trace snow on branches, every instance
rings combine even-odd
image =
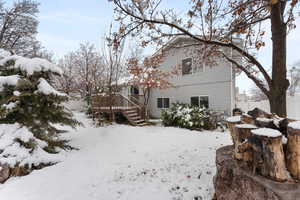
[[[45,79],[41,78],[39,79],[38,90],[35,92],[39,92],[42,93],[46,95],[52,95],[50,94],[54,95],[61,96],[66,96],[66,94],[60,92],[54,89]]]
[[[0,61],[0,65],[2,66],[6,65],[11,68],[19,69],[24,72],[28,75],[32,75],[36,72],[47,72],[47,71],[58,74],[58,75],[62,75],[63,72],[62,72],[61,68],[60,68],[55,65],[44,59],[38,58],[26,58],[21,56],[14,55],[6,57]],[[11,61],[14,61],[14,65],[11,65]]]
[[[61,161],[61,155],[51,154],[42,149],[48,146],[46,142],[39,139],[34,136],[32,132],[25,127],[17,123],[14,124],[0,124],[0,139],[1,137],[0,144],[0,164],[6,164],[12,168],[16,166],[23,167],[26,165],[30,168],[37,166],[42,163],[48,164],[52,164]],[[33,152],[29,147],[28,149],[24,144],[31,145],[33,144],[37,146]]]
[[[59,161],[57,153],[62,149],[72,148],[67,145],[67,141],[61,138],[59,135],[65,131],[59,130],[57,125],[65,125],[73,127],[80,124],[77,120],[73,119],[73,115],[60,104],[68,100],[68,96],[56,90],[51,84],[55,75],[62,75],[62,70],[53,64],[46,60],[38,58],[27,58],[15,55],[4,57],[0,62],[0,166],[8,166],[12,169],[22,169],[18,175],[24,175],[34,169],[56,163]]]

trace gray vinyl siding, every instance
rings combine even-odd
[[[231,68],[231,64],[225,61],[220,59],[216,65],[211,67],[205,65],[203,72],[199,72],[195,74],[184,75],[180,75],[176,77],[171,78],[170,81],[174,86],[174,88],[170,88],[165,90],[153,89],[151,93],[149,105],[150,115],[154,117],[160,117],[161,109],[157,108],[157,99],[162,97],[166,98],[170,98],[170,104],[177,102],[186,103],[190,103],[190,98],[193,96],[209,96],[209,105],[211,109],[225,111],[229,115],[234,105],[234,76],[233,72]],[[160,65],[160,69],[166,71],[170,71],[172,67],[180,65],[183,59],[189,57],[188,53],[183,49],[171,49],[165,58],[164,62]]]
[[[198,85],[193,85],[185,86],[164,90],[160,90],[156,89],[152,91],[149,104],[150,112],[151,116],[156,117],[160,117],[161,111],[162,109],[157,108],[157,99],[162,97],[166,98],[170,98],[170,104],[178,102],[190,104],[190,98],[193,96],[209,96],[209,108],[216,110],[224,111],[229,114],[231,110],[231,82],[220,82],[218,83],[210,83]]]

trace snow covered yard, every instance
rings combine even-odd
[[[213,192],[213,176],[215,172],[215,149],[231,143],[229,132],[199,132],[176,128],[168,128],[156,126],[146,127],[134,127],[122,125],[95,128],[83,114],[77,113],[76,118],[83,122],[85,126],[68,134],[71,139],[71,144],[81,150],[66,153],[64,161],[53,166],[35,171],[27,176],[9,179],[5,184],[0,185],[0,199],[7,200],[100,200],[126,199],[131,200],[186,200],[196,198],[205,200],[211,199]]]

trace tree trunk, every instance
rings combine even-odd
[[[298,200],[300,196],[300,184],[288,181],[283,183],[281,182],[276,182],[259,175],[251,173],[251,168],[247,168],[245,165],[241,166],[240,163],[235,160],[232,155],[233,151],[232,146],[225,146],[217,149],[216,154],[216,162],[217,172],[214,178],[215,194],[215,198],[218,200]]]
[[[288,140],[286,156],[287,158],[287,166],[288,170],[293,178],[300,180],[300,129],[294,129],[290,127],[288,129]]]
[[[253,117],[247,114],[243,114],[242,117],[242,121],[245,123],[255,125],[255,121],[254,121]]]
[[[258,170],[258,173],[275,181],[282,182],[287,181],[287,174],[285,162],[283,149],[282,142],[282,136],[274,137],[270,137],[259,135],[253,134],[249,140],[252,146],[253,152],[253,167],[254,172]]]
[[[237,130],[236,126],[237,124],[241,124],[242,123],[239,119],[238,121],[227,121],[228,128],[229,128],[232,139],[234,146],[236,145],[237,135]]]
[[[241,148],[243,148],[243,145],[247,143],[248,138],[252,136],[251,130],[258,128],[253,125],[249,124],[242,124],[240,125],[236,125],[237,133],[237,139],[234,150],[234,155],[236,159],[246,161],[246,162],[253,161],[253,153],[251,149],[245,148],[241,152]]]
[[[286,77],[287,72],[286,67],[286,42],[287,28],[285,22],[284,24],[284,19],[283,15],[285,7],[285,2],[279,1],[271,6],[271,20],[272,42],[273,46],[272,61],[272,82],[270,86],[270,91],[269,98],[271,113],[275,113],[281,117],[286,117],[286,92],[289,86],[289,82]]]

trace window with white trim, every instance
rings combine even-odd
[[[209,96],[195,96],[191,97],[191,105],[194,106],[198,106],[202,107],[209,108]]]
[[[168,98],[157,98],[157,108],[169,108],[170,104],[170,99]]]
[[[182,62],[182,75],[192,74],[192,58],[185,58],[187,59],[183,59]]]
[[[199,59],[198,63],[196,59],[196,61],[192,58],[187,58],[182,60],[182,75],[194,74],[196,73],[203,72],[204,70],[204,63],[201,61]]]

